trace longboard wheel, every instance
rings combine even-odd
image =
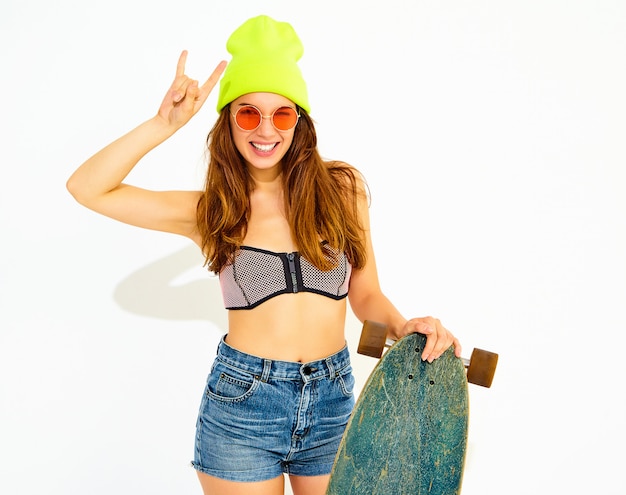
[[[360,354],[376,358],[381,358],[386,343],[387,329],[386,325],[377,322],[366,320],[364,323],[361,334],[357,351]]]
[[[472,353],[467,370],[467,378],[468,382],[481,386],[490,388],[494,377],[499,354],[484,350],[475,348]]]

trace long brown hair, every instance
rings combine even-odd
[[[366,253],[364,232],[359,220],[357,205],[359,195],[365,193],[358,180],[356,170],[342,162],[322,160],[317,148],[317,138],[312,118],[303,110],[298,107],[301,117],[294,131],[293,141],[282,161],[282,172],[285,206],[292,233],[301,255],[321,270],[329,270],[337,264],[336,252],[344,252],[354,268],[361,268],[365,265]],[[249,197],[254,185],[243,158],[236,148],[231,135],[231,130],[229,106],[225,106],[207,138],[209,161],[204,190],[197,207],[197,221],[202,240],[202,248],[209,269],[217,273],[232,260],[246,234],[250,210]]]

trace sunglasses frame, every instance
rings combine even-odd
[[[298,123],[301,116],[300,112],[297,109],[287,105],[284,105],[277,108],[269,115],[263,115],[260,109],[255,106],[250,104],[246,104],[239,107],[234,114],[230,108],[229,110],[234,119],[236,126],[241,130],[245,132],[250,132],[254,131],[260,127],[264,119],[269,119],[275,129],[280,132],[286,132],[291,130],[295,128]],[[237,120],[237,115],[241,110],[247,108],[252,108],[256,110],[261,118],[260,118],[259,123],[255,128],[251,129],[246,129],[240,126]],[[296,113],[296,120],[294,124],[291,128],[287,129],[281,129],[276,126],[274,122],[274,116],[276,112],[284,108],[288,108]]]

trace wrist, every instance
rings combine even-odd
[[[405,329],[407,321],[405,320],[400,320],[389,323],[387,333],[387,338],[394,340],[398,340],[403,337],[406,333]]]
[[[158,114],[147,121],[146,124],[150,127],[152,132],[154,132],[156,136],[162,136],[166,139],[178,131],[183,125],[176,125],[171,123]]]

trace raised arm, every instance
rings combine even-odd
[[[195,191],[151,191],[124,184],[123,181],[143,156],[170,137],[190,120],[201,108],[226,66],[226,62],[221,62],[202,86],[185,74],[187,52],[183,51],[178,61],[175,78],[163,100],[156,115],[99,151],[80,166],[67,181],[67,189],[79,203],[97,212],[123,222],[141,227],[184,235],[196,240],[195,211],[200,192]]]
[[[369,209],[365,192],[360,195],[359,204],[359,210],[362,224],[365,230],[367,251],[367,261],[365,267],[359,270],[354,270],[351,278],[349,294],[350,305],[355,315],[360,321],[371,320],[386,324],[389,328],[388,333],[391,338],[397,339],[411,333],[421,333],[427,335],[427,344],[422,354],[422,358],[431,362],[438,357],[448,348],[452,345],[455,347],[455,353],[459,358],[461,354],[461,347],[459,342],[441,323],[438,319],[431,317],[414,318],[406,320],[381,290],[370,231]]]

